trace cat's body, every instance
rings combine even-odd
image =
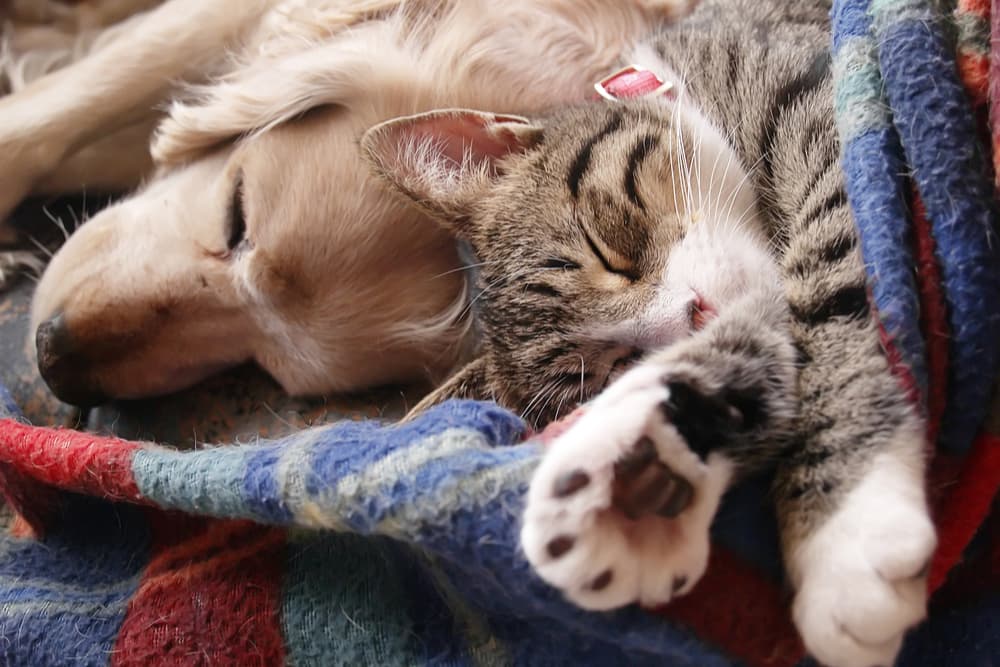
[[[532,483],[521,540],[538,573],[583,607],[607,608],[635,601],[658,604],[693,587],[707,563],[709,524],[727,484],[741,472],[776,463],[775,494],[789,576],[797,590],[794,615],[807,646],[825,664],[864,667],[893,661],[905,630],[924,616],[924,569],[936,543],[923,492],[923,425],[888,367],[868,306],[864,271],[839,165],[829,64],[828,4],[781,0],[704,1],[689,19],[640,44],[633,58],[676,82],[669,95],[632,101],[598,101],[533,120],[451,110],[392,122],[371,130],[363,143],[379,169],[403,191],[437,215],[471,245],[479,259],[476,310],[482,336],[480,356],[429,401],[455,396],[493,398],[539,422],[564,414],[577,402],[598,395],[582,418],[550,448]],[[682,512],[664,464],[694,485],[693,500]],[[640,354],[642,362],[616,380],[619,370]],[[622,499],[623,478],[637,504]]]

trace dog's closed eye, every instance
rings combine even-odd
[[[227,247],[230,252],[234,250],[245,240],[246,230],[246,223],[244,205],[244,184],[242,172],[235,179],[231,201],[228,213],[228,220]]]

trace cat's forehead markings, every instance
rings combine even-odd
[[[587,139],[573,161],[569,170],[566,181],[568,187],[574,199],[578,197],[582,179],[590,165],[594,148],[598,143],[622,129],[623,120],[621,112],[617,110],[612,113],[611,117],[604,127]]]
[[[624,187],[626,195],[631,202],[642,211],[646,210],[645,204],[638,192],[636,182],[636,175],[643,162],[659,145],[659,136],[652,134],[645,134],[639,138],[629,155],[626,167],[624,181]]]

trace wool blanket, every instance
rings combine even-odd
[[[0,538],[0,662],[6,665],[477,665],[646,664],[700,667],[743,665],[785,667],[809,664],[791,623],[766,475],[746,481],[728,494],[713,527],[713,553],[707,574],[691,594],[661,609],[581,612],[533,575],[518,547],[519,517],[532,471],[559,425],[533,435],[516,416],[490,403],[451,401],[402,426],[364,420],[308,429],[278,440],[214,446],[191,451],[24,424],[11,398],[0,387],[0,486],[15,517],[11,530]],[[982,429],[998,358],[998,272],[994,180],[989,149],[995,123],[988,3],[969,0],[947,15],[932,0],[837,0],[833,14],[837,117],[844,140],[844,167],[868,265],[874,310],[902,385],[929,418],[935,451],[928,480],[942,542],[930,569],[931,617],[907,637],[900,666],[994,666],[1000,653],[1000,557],[995,500],[1000,470],[1000,440]]]

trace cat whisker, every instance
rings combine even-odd
[[[679,209],[678,198],[678,186],[677,177],[678,179],[677,169],[672,167],[670,170],[671,186],[671,197],[673,201],[674,215],[679,218],[681,213]]]
[[[715,185],[715,176],[719,161],[722,151],[718,151],[712,165],[712,169],[709,180],[708,193],[710,201]],[[718,210],[719,201],[722,195],[722,187],[719,187],[715,197],[715,200],[709,208],[707,214],[714,217]],[[721,178],[722,184],[725,184],[725,178],[731,165],[734,153],[730,152]]]
[[[736,151],[729,151],[727,161],[721,178],[721,182],[717,192],[714,207],[711,212],[715,217],[719,217],[722,212],[722,197],[725,190],[725,184],[730,170],[737,159]],[[727,134],[726,139],[727,145],[734,145],[735,136],[746,120],[742,118]],[[741,181],[738,188],[733,191],[729,196],[735,198],[736,194],[745,181]],[[713,164],[713,177],[715,168]],[[727,211],[727,215],[732,211]],[[714,184],[714,180],[710,187]]]
[[[533,421],[529,417],[536,405],[544,408],[547,403],[547,399],[558,387],[558,380],[551,380],[540,389],[524,408],[520,415],[521,418],[527,421]]]
[[[70,234],[67,229],[61,218],[52,214],[48,209],[47,206],[42,206],[42,212],[62,233],[64,241],[68,241]],[[48,254],[51,258],[51,253]]]
[[[543,407],[547,410],[552,403],[554,398],[558,396],[559,400],[556,405],[555,410],[551,412],[553,420],[557,420],[563,417],[563,408],[569,399],[574,407],[579,401],[572,401],[572,393],[571,388],[563,386],[558,386],[549,394]]]
[[[725,181],[736,154],[730,151],[721,178],[721,182],[716,194],[714,201],[708,212],[713,217],[718,218],[718,213],[721,212],[721,200],[724,188]],[[713,166],[712,177],[709,186],[709,192],[710,196],[715,183],[714,179],[715,175],[715,163]],[[716,163],[717,165],[719,156],[717,153]]]
[[[437,274],[431,277],[435,279],[447,276],[452,274],[470,270],[491,264],[488,262],[480,262],[478,263],[470,264]]]
[[[459,318],[464,318],[469,314],[476,303],[481,298],[491,289],[495,287],[504,280],[503,275],[486,286],[464,307],[459,316]]]
[[[693,169],[695,173],[695,178],[697,185],[698,202],[697,207],[700,212],[704,207],[703,196],[704,190],[702,186],[702,171],[701,167],[703,148],[703,133],[697,133],[695,136],[695,142],[693,148]]]
[[[746,169],[744,175],[733,189],[727,200],[728,204],[725,215],[726,220],[732,220],[732,210],[735,205],[738,194],[754,174],[764,157],[760,157]],[[733,231],[740,229],[746,223],[748,213],[756,206],[756,199],[754,198],[735,220],[732,227]]]
[[[556,420],[560,419],[562,415],[562,409],[565,402],[568,397],[567,392],[562,392],[562,397],[557,405],[555,410],[553,419]]]
[[[54,253],[32,235],[27,235],[27,239],[46,257],[50,259],[52,258]]]
[[[681,177],[683,179],[682,186],[684,194],[684,209],[682,213],[686,219],[691,219],[693,211],[692,207],[694,196],[692,188],[691,166],[687,150],[681,130],[680,115],[680,100],[675,105],[673,111],[673,125],[675,136],[676,144],[679,150],[680,157],[679,164],[682,170]]]

